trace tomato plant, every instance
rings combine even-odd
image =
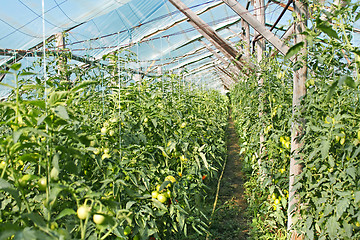
[[[297,197],[301,204],[300,211],[294,216],[298,221],[291,227],[308,239],[358,239],[360,233],[356,225],[360,216],[357,210],[360,201],[359,188],[359,122],[359,48],[352,43],[354,21],[359,20],[358,9],[360,4],[352,2],[342,2],[342,4],[331,4],[330,11],[326,12],[320,2],[308,1],[311,25],[303,34],[307,37],[307,66],[309,70],[306,83],[307,93],[301,100],[300,112],[294,111],[292,104],[293,86],[293,71],[299,69],[302,63],[298,62],[293,63],[285,61],[283,57],[268,57],[265,62],[259,63],[261,70],[244,81],[239,81],[231,91],[232,114],[239,134],[241,151],[250,180],[246,183],[250,212],[253,212],[252,236],[256,239],[287,239],[287,220],[289,189],[289,163],[291,157],[299,158],[304,171],[296,178],[294,187],[298,193]],[[295,155],[291,150],[291,127],[294,122],[294,116],[303,119],[304,135],[297,138],[302,143],[299,155]],[[264,137],[262,155],[259,151],[260,135]],[[258,78],[263,79],[263,86],[258,85]]]
[[[166,74],[160,79],[143,79],[142,83],[133,84],[124,70],[123,75],[113,75],[113,66],[94,66],[86,70],[75,65],[68,66],[70,75],[83,80],[70,83],[59,79],[56,61],[57,55],[47,56],[55,61],[48,61],[48,79],[29,73],[42,66],[42,61],[34,62],[33,66],[23,69],[18,64],[10,67],[17,84],[7,101],[0,102],[1,135],[0,144],[0,199],[2,206],[0,217],[0,232],[6,236],[21,236],[28,231],[39,239],[66,239],[137,238],[176,239],[191,234],[206,234],[209,220],[201,208],[202,196],[210,189],[200,179],[205,173],[209,182],[217,180],[217,172],[222,166],[225,154],[225,130],[227,118],[227,98],[214,91],[190,90],[189,86],[180,83],[181,77],[174,74]],[[114,61],[120,64],[133,60],[130,52],[119,53],[115,57]],[[178,172],[187,176],[197,176],[190,181],[186,178],[180,178]],[[185,220],[191,216],[200,221],[189,222]]]

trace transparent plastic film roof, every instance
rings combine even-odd
[[[166,0],[45,0],[44,4],[45,20],[45,36],[48,40],[58,33],[64,32],[66,36],[65,47],[74,55],[82,59],[99,60],[105,54],[122,49],[128,49],[136,54],[136,61],[128,66],[132,68],[147,73],[158,73],[160,68],[162,72],[167,71],[179,72],[186,69],[185,79],[194,82],[199,82],[208,88],[222,89],[223,73],[216,70],[216,65],[220,64],[219,59],[215,57],[214,52],[210,52],[206,47],[212,45],[189,22],[187,17]],[[18,0],[8,1],[2,0],[0,11],[0,27],[1,31],[0,40],[0,64],[3,65],[11,60],[17,52],[22,51],[29,52],[41,49],[43,36],[42,1]],[[184,4],[234,47],[239,49],[242,41],[241,34],[243,30],[240,16],[220,0],[201,1],[197,0],[182,0]],[[277,23],[272,32],[281,37],[292,23],[292,12],[288,10],[279,18],[287,2],[267,1],[265,6],[266,24],[269,28]],[[247,7],[250,13],[254,14],[254,7],[246,1],[240,0],[240,4]],[[25,64],[34,60],[34,56],[29,56],[20,60]],[[359,34],[355,32],[353,40],[359,46]],[[354,28],[360,28],[360,22],[356,21]],[[6,89],[0,86],[0,96]],[[5,77],[2,82],[10,82],[9,78]],[[252,29],[250,34],[254,34]]]

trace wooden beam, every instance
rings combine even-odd
[[[242,18],[259,33],[269,42],[285,56],[289,49],[289,47],[285,45],[283,41],[282,41],[273,33],[268,29],[266,28],[264,24],[260,23],[248,10],[235,0],[221,0],[224,2],[235,12]]]
[[[217,49],[228,59],[236,66],[236,68],[240,70],[240,71],[236,71],[238,72],[242,71],[243,70],[243,66],[227,51],[217,42],[212,38],[208,35],[206,33],[203,29],[199,28],[198,27],[193,21],[189,20],[189,23],[196,29],[197,29],[200,34],[206,39]],[[233,73],[236,74],[236,72]]]
[[[216,65],[214,67],[219,69],[222,73],[226,75],[228,79],[228,81],[230,84],[234,84],[235,82],[229,73],[226,69],[220,66]]]
[[[279,5],[280,6],[284,8],[288,5],[275,0],[271,0],[271,2],[272,2]],[[290,6],[287,8],[289,11],[294,11],[294,8]]]
[[[204,21],[195,13],[191,10],[183,3],[179,0],[169,0],[173,5],[187,17],[189,18],[190,24],[194,26],[200,33],[202,35],[207,39],[218,49],[228,58],[232,61],[234,61],[235,65],[242,71],[242,66],[238,62],[239,55],[238,51],[234,48],[224,39],[220,36]]]
[[[232,85],[229,81],[229,77],[224,73],[222,68],[218,66],[215,65],[214,67],[216,71],[218,71],[220,79],[221,79],[225,87],[226,86],[229,90],[231,85]]]
[[[207,49],[218,59],[225,65],[227,65],[234,74],[239,75],[240,73],[235,67],[228,62],[222,57],[214,50],[204,42],[201,40],[199,40],[200,43],[204,45],[206,49]]]

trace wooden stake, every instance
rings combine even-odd
[[[264,0],[255,0],[254,3],[255,12],[255,16],[258,21],[265,26],[265,17]],[[260,147],[259,148],[259,155],[258,159],[259,171],[262,176],[264,174],[263,173],[261,165],[264,149],[264,140],[265,142],[264,131],[265,125],[263,121],[262,124],[262,128],[260,133],[259,142]],[[261,40],[256,41],[255,45],[256,49],[256,54],[258,66],[259,67],[261,62],[262,62],[263,56],[265,49],[265,40],[263,39],[259,39]],[[264,103],[262,94],[260,94],[259,97],[259,118],[261,122],[261,120],[264,114],[263,111]],[[263,78],[261,78],[261,73],[259,68],[258,70],[257,74],[258,82],[258,86],[260,90],[263,86],[264,82],[263,83]],[[254,35],[258,35],[256,32]]]

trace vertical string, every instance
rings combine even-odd
[[[45,90],[44,94],[45,100],[45,106],[47,106],[47,100],[46,102],[47,96],[47,85],[46,87],[47,78],[46,63],[47,65],[46,58],[46,46],[45,29],[45,11],[44,0],[42,0],[42,21],[43,33],[42,37],[43,43],[43,66],[44,76],[45,84],[44,88]]]
[[[119,92],[118,99],[119,117],[119,152],[120,160],[122,160],[122,129],[121,122],[122,124],[121,109],[121,93],[122,81],[120,73],[120,63],[119,59],[120,57],[120,53],[117,53],[117,58],[118,74],[118,78]],[[120,34],[118,34],[118,48],[120,45]]]
[[[45,5],[44,0],[42,0],[42,20],[43,34],[42,38],[43,42],[43,56],[44,76],[44,92],[45,110],[45,114],[47,118],[47,107],[48,109],[47,102],[47,71],[46,52],[46,48],[45,27]],[[49,151],[49,141],[48,137],[45,138],[46,144],[46,153],[45,157],[46,161],[46,183],[47,181],[46,188],[46,202],[50,201],[49,200],[50,194],[50,165],[49,156],[50,158],[51,154]],[[48,124],[44,123],[46,124],[45,130],[47,134],[48,136],[49,134]],[[48,210],[47,219],[48,220],[50,220],[51,216],[49,211]],[[39,173],[40,175],[40,170]]]
[[[163,100],[165,100],[164,97],[164,86],[163,71],[163,47],[162,40],[160,37],[161,45],[160,43],[161,48],[160,59],[160,72],[161,76],[160,77],[162,89]]]
[[[137,54],[137,62],[138,72],[138,76],[135,78],[139,78],[137,79],[139,82],[137,84],[139,95],[139,100],[141,104],[141,98],[140,93],[141,93],[140,89],[140,85],[142,81],[141,80],[141,76],[140,72],[141,68],[139,60],[139,41],[136,46],[137,46],[137,50],[135,51],[137,51],[136,56]]]

